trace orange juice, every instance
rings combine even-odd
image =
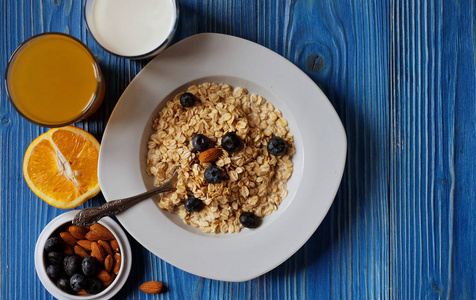
[[[89,49],[78,40],[68,35],[59,33],[49,33],[37,35],[26,41],[15,51],[8,65],[6,78],[8,95],[13,105],[21,115],[30,121],[41,126],[52,127],[62,126],[76,122],[92,114],[101,104],[104,94],[104,81],[98,65]]]

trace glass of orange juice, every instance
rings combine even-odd
[[[59,127],[77,122],[88,117],[98,109],[104,97],[105,89],[105,82],[99,66],[90,50],[79,40],[69,35],[61,33],[44,33],[32,37],[21,44],[12,55],[8,64],[5,78],[7,91],[10,101],[20,115],[32,123],[46,127]]]

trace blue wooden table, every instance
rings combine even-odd
[[[120,299],[390,299],[476,299],[475,251],[476,247],[476,111],[476,25],[475,2],[470,0],[341,0],[280,1],[270,0],[180,0],[180,22],[174,42],[199,32],[216,32],[239,36],[258,43],[284,56],[309,75],[327,95],[341,118],[348,136],[348,156],[342,184],[328,215],[312,237],[296,254],[274,270],[256,279],[241,283],[220,282],[191,275],[166,263],[146,250],[130,237],[135,260],[128,282],[115,298]],[[9,56],[22,41],[35,34],[52,31],[68,33],[84,41],[98,57],[107,82],[107,96],[100,110],[86,121],[76,124],[90,132],[100,140],[109,116],[124,89],[147,62],[124,60],[107,53],[98,46],[86,29],[82,8],[85,1],[59,0],[26,1],[0,0],[0,48],[2,80],[0,110],[0,237],[0,299],[40,299],[52,297],[41,284],[34,270],[33,252],[37,237],[46,224],[64,211],[49,206],[30,191],[22,176],[22,157],[30,142],[46,130],[22,119],[8,101],[3,83],[3,76]],[[155,296],[145,295],[137,287],[146,280],[160,280],[168,287],[168,292]],[[105,200],[99,195],[82,206],[101,205]]]

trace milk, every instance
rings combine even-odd
[[[171,0],[89,0],[86,5],[86,18],[90,31],[98,42],[102,46],[107,50],[117,55],[130,57],[141,56],[155,52],[159,52],[159,47],[172,35],[175,28],[177,13],[175,1]]]

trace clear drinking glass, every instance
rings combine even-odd
[[[179,13],[179,8],[177,0],[87,0],[85,4],[85,11],[84,13],[87,26],[93,37],[100,46],[111,54],[121,57],[131,59],[143,59],[152,57],[160,53],[169,45],[178,25]]]
[[[5,76],[6,90],[11,103],[20,115],[32,123],[46,127],[59,127],[72,124],[88,117],[96,111],[102,103],[105,92],[105,82],[100,67],[88,47],[75,37],[62,33],[49,32],[36,35],[23,42],[13,53],[8,63]]]

